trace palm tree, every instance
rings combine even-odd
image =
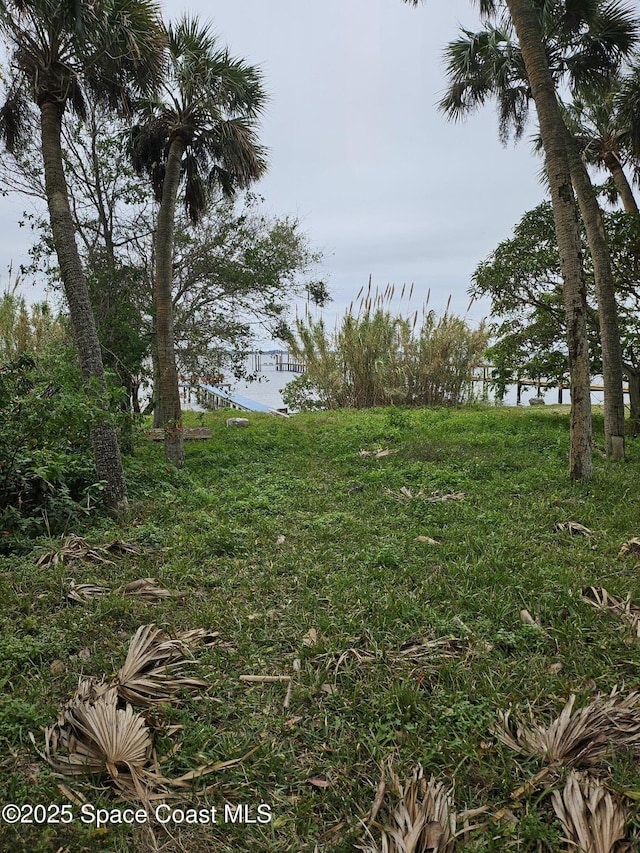
[[[630,132],[616,106],[621,84],[617,81],[608,93],[584,93],[565,108],[565,122],[587,163],[607,170],[610,174],[618,197],[627,213],[636,214],[640,212],[631,184],[625,172],[624,166],[632,159],[629,152]]]
[[[165,448],[168,461],[180,466],[184,460],[181,424],[182,420],[173,333],[172,270],[176,204],[180,185],[184,183],[184,203],[191,222],[196,223],[209,202],[213,188],[217,186],[228,196],[260,177],[266,169],[265,154],[257,140],[255,123],[266,101],[259,70],[231,57],[227,50],[220,48],[208,25],[201,25],[197,19],[185,16],[174,26],[168,26],[169,70],[161,97],[147,104],[140,123],[133,129],[131,140],[134,165],[139,172],[145,171],[151,180],[159,206],[154,247],[155,262],[154,277],[155,324],[158,374],[156,394],[157,424],[165,428]]]
[[[159,10],[153,0],[94,0],[90,3],[79,3],[74,0],[1,0],[0,5],[0,28],[13,54],[6,100],[0,112],[0,131],[9,151],[16,150],[29,130],[30,103],[35,104],[38,110],[46,192],[53,238],[83,376],[88,381],[95,381],[106,396],[106,387],[101,353],[84,272],[78,251],[63,164],[61,131],[67,107],[82,118],[85,113],[85,92],[91,92],[115,109],[126,109],[133,96],[150,89],[163,64],[164,46]],[[116,433],[108,421],[105,410],[105,420],[92,428],[92,444],[98,478],[105,482],[105,503],[114,514],[123,514],[127,507],[127,494]]]
[[[567,329],[571,391],[570,446],[569,468],[572,480],[588,480],[592,475],[590,380],[586,321],[586,291],[579,233],[577,209],[572,187],[566,147],[565,127],[558,107],[555,84],[549,65],[539,13],[529,0],[505,0],[520,44],[520,51],[537,111],[546,159],[546,166],[551,192],[557,241],[560,254]],[[491,0],[481,0],[481,11],[487,15],[496,12],[496,3]],[[420,0],[404,0],[416,6]]]
[[[458,118],[476,107],[490,96],[496,97],[499,105],[501,137],[505,138],[512,125],[517,138],[524,128],[532,92],[522,49],[513,41],[513,23],[508,19],[502,21],[500,27],[488,26],[485,32],[475,34],[464,31],[465,36],[448,47],[450,87],[440,106],[453,118]],[[570,16],[566,9],[548,10],[539,23],[553,81],[559,81],[568,76],[573,88],[600,85],[619,67],[621,60],[633,47],[637,29],[636,20],[619,4],[595,0],[583,9],[573,8]],[[622,388],[622,360],[614,280],[601,212],[593,187],[574,139],[565,129],[567,156],[572,181],[586,229],[594,265],[601,332],[605,394],[605,431],[608,456],[615,459],[624,456],[624,404]]]

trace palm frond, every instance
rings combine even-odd
[[[152,734],[144,718],[127,703],[124,708],[118,707],[118,697],[115,689],[86,680],[81,682],[75,695],[61,710],[57,723],[45,730],[45,757],[55,771],[65,775],[106,774],[123,795],[145,798],[147,782],[143,782],[144,769],[150,761],[152,749]]]
[[[373,823],[381,832],[380,845],[376,842],[370,829],[366,830],[367,839],[356,847],[366,853],[450,853],[454,850],[456,830],[456,817],[450,792],[432,776],[426,781],[422,767],[417,765],[408,781],[403,785],[389,762],[390,789],[398,795],[399,801],[394,811],[387,815],[383,823]]]
[[[620,549],[619,554],[622,556],[632,555],[636,555],[640,554],[640,537],[633,537],[623,544]]]
[[[571,849],[585,853],[612,853],[618,841],[625,837],[626,812],[622,804],[616,800],[598,780],[579,774],[572,770],[569,774],[563,792],[557,790],[552,793],[552,802],[553,808],[565,831],[567,842],[571,845]]]
[[[155,578],[142,578],[130,582],[116,589],[117,593],[127,596],[133,596],[148,602],[156,602],[170,598],[178,598],[183,597],[184,593],[163,588]],[[83,604],[100,598],[111,593],[111,588],[91,583],[77,584],[72,580],[67,598]]]
[[[184,597],[185,593],[168,589],[161,587],[156,578],[143,578],[128,583],[118,589],[119,594],[134,596],[146,601],[153,602],[171,598],[179,598]]]
[[[91,583],[77,584],[72,580],[67,597],[72,600],[83,604],[100,598],[108,594],[112,591],[107,587]]]
[[[0,138],[10,153],[19,152],[31,130],[31,118],[30,107],[23,89],[15,80],[7,92],[5,101],[0,110]]]
[[[189,648],[195,645],[210,643],[217,635],[201,630],[178,633],[172,637],[151,624],[139,627],[130,643],[124,666],[117,672],[114,682],[120,697],[137,705],[147,706],[160,702],[175,703],[177,693],[184,689],[206,687],[205,681],[176,674],[187,662],[185,658]]]
[[[583,593],[582,600],[600,610],[616,615],[630,627],[635,635],[636,639],[640,639],[640,608],[632,604],[629,594],[624,601],[613,596],[606,589],[602,588],[591,587]]]
[[[615,693],[608,697],[599,697],[574,713],[575,695],[571,695],[560,715],[547,726],[537,723],[532,715],[530,727],[512,722],[509,711],[499,713],[499,723],[493,727],[493,732],[500,741],[520,754],[543,759],[551,768],[588,766],[596,764],[613,746],[640,748],[640,693],[634,691],[623,698]]]
[[[237,188],[244,188],[261,176],[266,168],[266,151],[258,142],[255,122],[266,100],[260,69],[230,56],[228,50],[220,47],[210,25],[201,23],[196,17],[186,15],[168,27],[169,64],[161,98],[147,102],[144,118],[131,133],[131,150],[134,166],[139,173],[146,172],[151,179],[157,200],[161,201],[166,161],[172,141],[179,138],[184,147],[181,178],[186,183],[185,206],[191,222],[197,223],[210,197],[208,190],[217,184],[225,195],[233,195]]]

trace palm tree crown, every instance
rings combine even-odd
[[[632,9],[617,0],[585,0],[574,4],[535,0],[541,19],[549,68],[556,88],[568,85],[573,93],[605,92],[610,88],[612,78],[637,44],[638,20]],[[491,99],[495,99],[498,105],[500,134],[503,141],[513,132],[516,139],[520,138],[525,127],[532,98],[525,66],[509,15],[488,11],[485,15],[485,29],[476,33],[463,29],[459,39],[450,43],[446,49],[448,89],[439,106],[452,119],[459,120]]]
[[[62,113],[68,105],[81,118],[85,117],[85,93],[89,92],[98,100],[117,110],[129,108],[133,98],[152,91],[157,85],[163,70],[165,43],[159,8],[153,0],[96,0],[79,3],[74,0],[15,0],[0,3],[0,29],[13,49],[12,74],[5,103],[0,114],[2,132],[9,148],[15,147],[25,130],[26,104],[29,100],[40,106],[46,102],[56,103]]]
[[[218,184],[225,195],[232,195],[236,188],[244,188],[263,174],[266,168],[265,150],[257,142],[256,123],[266,100],[260,72],[243,61],[231,58],[227,49],[219,47],[215,36],[208,25],[201,25],[197,19],[185,16],[177,24],[168,26],[169,70],[160,97],[147,101],[142,120],[132,131],[133,162],[138,171],[145,171],[150,177],[157,199],[161,200],[168,154],[172,143],[177,141],[183,150],[181,177],[185,186],[185,207],[190,218],[195,224],[206,206],[209,189]]]

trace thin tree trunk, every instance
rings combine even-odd
[[[506,0],[519,42],[538,116],[541,136],[545,153],[545,164],[550,186],[563,283],[571,391],[570,442],[569,468],[572,480],[588,480],[592,473],[592,437],[589,358],[586,321],[586,290],[576,204],[572,188],[565,138],[566,130],[558,105],[554,83],[548,64],[538,12],[529,0]]]
[[[61,124],[62,114],[58,104],[45,100],[40,106],[41,134],[46,192],[53,238],[65,293],[69,308],[74,337],[79,354],[82,373],[85,380],[96,380],[106,399],[106,386],[100,347],[86,281],[76,243],[74,226],[69,203],[68,190],[64,174],[61,144]],[[119,447],[115,430],[108,422],[105,413],[105,421],[91,428],[91,436],[94,457],[98,479],[105,481],[104,500],[109,511],[119,517],[127,512],[127,493]]]
[[[629,365],[625,365],[625,371],[628,382],[630,402],[630,417],[632,433],[636,437],[640,432],[640,369],[633,367]]]
[[[587,170],[573,139],[567,130],[567,148],[572,180],[585,227],[593,263],[602,356],[604,399],[604,425],[607,458],[618,460],[624,458],[625,444],[625,416],[622,377],[622,352],[618,320],[618,309],[615,292],[615,285],[607,237],[601,211]]]
[[[617,155],[612,151],[606,153],[603,159],[606,166],[612,176],[615,187],[622,202],[625,212],[637,215],[640,211],[631,186],[623,169],[620,161]]]
[[[155,241],[155,264],[154,291],[156,334],[156,347],[158,360],[157,417],[154,412],[154,422],[165,428],[165,451],[167,460],[181,468],[184,463],[184,450],[182,428],[182,415],[175,356],[172,295],[175,210],[181,171],[181,163],[185,148],[183,141],[178,137],[171,142],[167,159],[160,207],[158,213]]]

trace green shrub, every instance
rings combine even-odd
[[[16,550],[27,544],[28,539],[46,532],[54,534],[63,532],[73,520],[91,513],[100,502],[101,485],[97,480],[91,451],[90,432],[91,426],[104,418],[104,407],[99,389],[83,384],[73,349],[56,345],[40,358],[25,353],[0,367],[0,554]]]

